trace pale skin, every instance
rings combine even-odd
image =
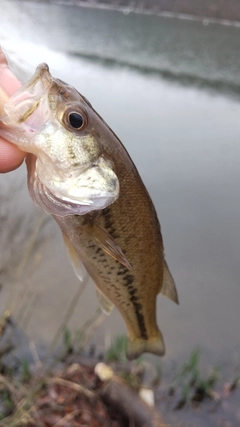
[[[2,112],[4,104],[12,94],[16,92],[21,86],[20,82],[14,75],[9,68],[4,55],[0,47],[0,116]],[[16,146],[5,140],[0,137],[0,173],[5,173],[14,170],[20,166],[25,158],[26,154],[22,151]]]

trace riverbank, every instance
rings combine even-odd
[[[79,352],[73,342],[65,337],[63,344],[53,353],[46,349],[44,358],[39,356],[37,343],[28,340],[12,321],[8,322],[3,332],[6,337],[11,335],[13,339],[7,342],[12,346],[1,347],[0,396],[0,427],[79,427],[83,425],[98,427],[139,427],[145,425],[149,427],[163,427],[169,425],[183,427],[233,427],[240,424],[239,401],[240,396],[239,381],[239,372],[232,365],[219,367],[213,366],[202,367],[202,353],[198,350],[193,351],[183,365],[173,365],[166,371],[163,360],[156,361],[156,364],[149,364],[143,357],[131,362],[126,361],[125,350],[126,338],[118,338],[108,351],[100,357],[99,353],[87,348]],[[29,349],[24,358],[20,354],[16,337],[21,338]]]

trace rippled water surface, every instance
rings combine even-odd
[[[8,52],[12,63],[23,78],[41,61],[48,62],[53,75],[70,83],[86,96],[118,135],[134,160],[154,202],[161,222],[167,259],[177,285],[181,306],[177,306],[163,297],[158,297],[158,322],[164,334],[167,350],[166,359],[180,360],[198,345],[211,360],[218,361],[237,357],[240,346],[239,324],[240,320],[240,203],[239,192],[240,170],[240,105],[238,96],[240,49],[240,29],[164,18],[58,6],[2,1],[0,40]],[[51,341],[79,285],[69,264],[58,227],[49,219],[43,229],[42,236],[22,282],[30,282],[26,306],[28,310],[23,322],[27,333],[34,338]],[[38,210],[34,210],[25,185],[25,168],[1,178],[1,237],[2,264],[6,266],[2,271],[2,307],[4,307],[14,276],[13,272],[25,249],[25,244],[32,232],[30,225],[38,222]],[[90,281],[70,320],[70,328],[78,329],[98,306],[93,285]],[[109,342],[109,338],[126,330],[118,312],[114,311],[94,337],[101,349]]]

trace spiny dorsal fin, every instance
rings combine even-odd
[[[171,274],[167,264],[165,260],[163,262],[163,284],[161,289],[161,293],[166,296],[173,301],[178,304],[179,304],[178,296],[175,283],[173,278]]]
[[[85,270],[85,268],[79,256],[75,250],[66,234],[62,233],[65,245],[66,246],[70,261],[76,275],[79,279],[81,281],[83,281]]]
[[[120,247],[111,235],[105,230],[94,222],[93,221],[87,225],[83,226],[85,231],[95,242],[104,251],[113,258],[120,262],[123,265],[129,269],[131,269],[131,266],[121,249]]]
[[[114,307],[114,305],[101,291],[97,288],[96,287],[96,291],[100,306],[102,310],[105,314],[109,315]]]

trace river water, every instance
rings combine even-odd
[[[72,84],[89,99],[94,107],[119,136],[136,164],[154,202],[161,222],[167,260],[177,285],[180,301],[179,307],[163,297],[158,298],[158,322],[164,335],[167,349],[165,360],[184,360],[194,348],[199,347],[208,360],[221,363],[227,360],[238,361],[240,342],[239,324],[240,320],[240,203],[239,192],[240,170],[240,105],[238,96],[240,84],[240,28],[213,24],[118,12],[26,2],[1,1],[1,16],[0,39],[16,72],[24,81],[39,62],[48,62],[53,75]],[[17,172],[0,177],[1,193],[1,276],[2,290],[1,311],[16,297],[13,313],[32,339],[51,342],[79,287],[78,282],[69,264],[59,230],[51,218],[46,221],[34,247],[32,234],[39,221],[39,212],[33,206],[26,189],[25,178],[26,173],[24,164]],[[79,329],[98,307],[93,284],[89,282],[70,319],[69,326],[73,331]],[[125,332],[125,325],[115,309],[112,314],[97,331],[92,339],[102,351],[115,336]],[[19,296],[21,286],[27,287],[23,293]]]

